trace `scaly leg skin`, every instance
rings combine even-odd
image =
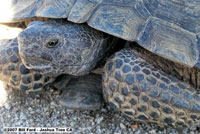
[[[21,90],[27,92],[32,92],[39,91],[53,82],[54,78],[48,77],[49,76],[40,75],[40,74],[28,69],[23,65],[18,52],[18,45],[16,37],[15,39],[9,40],[0,40],[0,80],[4,82],[5,85],[7,85],[12,88]]]
[[[135,120],[145,122],[149,122],[156,123],[161,126],[169,125],[173,125],[177,127],[187,126],[198,123],[200,120],[200,95],[198,95],[194,88],[191,87],[185,83],[155,68],[140,57],[138,53],[133,49],[127,48],[118,52],[109,58],[105,66],[105,71],[103,75],[103,92],[104,98],[111,108],[118,110]]]

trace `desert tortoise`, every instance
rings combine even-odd
[[[141,46],[152,52],[172,61],[177,62],[178,66],[182,66],[183,71],[179,70],[175,73],[182,76],[185,82],[175,78],[173,71],[171,76],[155,67],[154,67],[144,60],[145,55],[140,55],[140,51],[138,51],[133,47],[122,50],[110,58],[105,66],[105,71],[103,79],[103,87],[104,97],[109,103],[111,107],[119,109],[132,118],[146,122],[150,121],[162,124],[174,124],[179,125],[183,124],[188,125],[198,121],[200,117],[200,97],[195,91],[199,90],[200,82],[200,50],[199,27],[200,13],[199,8],[200,2],[193,0],[187,1],[183,0],[179,1],[165,0],[160,1],[156,0],[149,1],[147,0],[125,0],[121,1],[111,0],[76,0],[67,1],[63,0],[45,1],[37,1],[33,0],[26,5],[26,1],[15,1],[12,6],[15,14],[6,21],[15,21],[35,17],[62,18],[66,18],[70,21],[77,23],[87,22],[89,26],[120,38],[130,41],[135,41]],[[25,50],[28,46],[25,39],[20,37],[29,37],[29,35],[21,34],[18,39],[21,40],[20,47]],[[30,63],[26,62],[25,65],[31,69]],[[21,55],[29,53],[25,51],[21,51]],[[41,68],[38,71],[45,73]],[[27,57],[23,57],[24,62]],[[37,32],[41,29],[35,29]],[[174,70],[169,67],[168,70]],[[189,81],[191,85],[187,83]]]

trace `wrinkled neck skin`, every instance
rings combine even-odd
[[[61,74],[69,74],[77,76],[88,74],[96,65],[98,61],[102,58],[106,51],[112,45],[107,43],[110,38],[110,36],[103,33],[99,31],[93,29],[86,25],[82,24],[77,24],[61,21],[49,21],[43,22],[39,21],[35,21],[30,24],[25,30],[18,35],[19,51],[21,57],[23,62],[27,68],[34,70],[42,74],[46,74],[50,76],[57,76]]]

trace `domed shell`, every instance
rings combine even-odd
[[[90,26],[94,28],[123,39],[136,42],[143,47],[165,58],[193,67],[200,68],[200,1],[196,0],[10,0],[11,2],[7,2],[8,5],[2,7],[9,7],[10,14],[3,18],[0,17],[0,22],[5,22],[18,21],[24,19],[36,17],[61,18],[68,18],[68,20],[77,23],[82,23],[87,22]]]

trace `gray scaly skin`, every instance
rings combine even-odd
[[[80,24],[75,24],[67,22],[56,20],[58,21],[48,21],[44,22],[38,21],[33,22],[23,31],[18,35],[18,40],[19,44],[20,52],[19,52],[23,62],[27,68],[32,69],[42,74],[46,74],[50,76],[57,76],[61,74],[71,74],[77,76],[88,74],[96,65],[98,61],[102,58],[106,51],[110,48],[111,44],[108,43],[109,35],[105,36],[102,32],[95,30],[86,25]]]
[[[103,92],[104,98],[109,105],[109,106],[122,112],[126,115],[136,120],[144,122],[152,122],[157,123],[161,126],[168,125],[174,125],[178,127],[185,125],[185,126],[189,126],[194,124],[200,121],[200,97],[194,88],[184,82],[181,81],[156,68],[150,64],[141,57],[140,52],[133,48],[127,48],[118,52],[111,57],[107,62],[105,66],[105,71],[103,77]]]
[[[27,92],[32,92],[39,91],[51,84],[54,80],[55,78],[50,77],[45,75],[42,75],[32,70],[27,69],[22,62],[20,57],[19,55],[17,38],[13,39],[7,40],[1,40],[0,43],[0,80],[4,82],[7,86]]]

